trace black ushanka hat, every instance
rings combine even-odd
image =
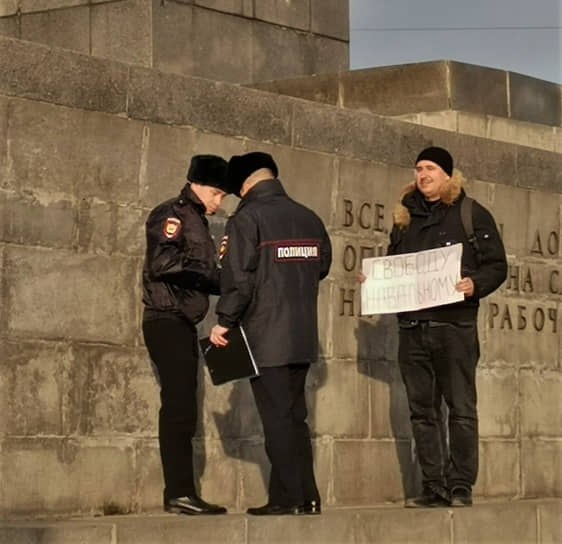
[[[278,175],[278,168],[272,156],[266,153],[260,152],[252,152],[244,155],[232,156],[228,164],[228,179],[232,193],[240,197],[240,190],[245,180],[254,172],[262,168],[268,168],[276,179]]]
[[[212,186],[228,193],[230,192],[227,175],[228,162],[220,156],[206,154],[208,155],[193,155],[187,174],[188,181],[202,185]]]

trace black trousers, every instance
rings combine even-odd
[[[480,355],[476,321],[460,324],[425,321],[417,324],[401,323],[399,335],[399,365],[406,388],[414,437],[424,485],[434,484],[450,488],[459,485],[470,487],[475,483],[478,470],[478,434],[477,399],[475,380],[477,362]],[[447,447],[440,408],[443,398],[448,408],[448,427],[449,443]]]
[[[305,383],[310,364],[260,368],[260,376],[251,380],[251,384],[256,404],[263,426],[266,452],[271,464],[269,487],[269,504],[284,506],[300,505],[307,501],[320,500],[313,469],[313,457],[309,429],[306,422],[307,412],[305,394]]]
[[[159,413],[159,444],[165,484],[164,495],[165,499],[175,498],[195,494],[193,467],[193,456],[192,439],[196,431],[197,415],[197,382],[198,356],[197,333],[195,327],[185,319],[171,317],[143,322],[143,331],[145,343],[150,356],[159,373],[161,405]]]

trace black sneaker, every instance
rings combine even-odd
[[[470,487],[462,486],[454,486],[451,491],[451,506],[456,507],[465,507],[472,506],[473,503],[472,498],[472,492]]]
[[[443,507],[447,507],[451,505],[449,498],[445,489],[431,486],[424,488],[421,496],[406,499],[405,503],[405,507],[410,508],[424,508]]]

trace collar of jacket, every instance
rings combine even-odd
[[[439,201],[430,202],[426,200],[423,194],[416,188],[414,191],[408,194],[403,198],[402,203],[408,210],[411,215],[424,216],[428,217],[449,207],[439,200]],[[461,189],[459,197],[450,206],[457,206],[466,195],[464,189]]]
[[[201,215],[204,215],[206,210],[205,206],[197,196],[191,189],[191,184],[187,183],[181,191],[177,203],[182,206],[188,203],[192,205]]]
[[[280,181],[274,178],[270,179],[262,180],[249,190],[241,200],[238,209],[247,203],[264,198],[281,195],[286,197],[286,193]]]

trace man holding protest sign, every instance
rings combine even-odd
[[[453,158],[444,148],[430,147],[420,152],[415,165],[415,180],[403,189],[395,209],[388,255],[401,255],[462,244],[460,278],[454,288],[465,296],[461,301],[398,313],[399,327],[399,365],[406,388],[418,458],[422,471],[423,491],[421,496],[406,501],[407,507],[472,506],[472,487],[476,480],[478,468],[478,429],[475,380],[479,351],[477,328],[477,315],[480,299],[493,292],[507,277],[507,265],[504,247],[492,215],[475,200],[469,209],[474,232],[470,240],[461,213],[463,199],[469,201],[462,187],[462,177],[458,171],[453,172]],[[440,408],[443,398],[448,408],[449,448],[445,442]]]

